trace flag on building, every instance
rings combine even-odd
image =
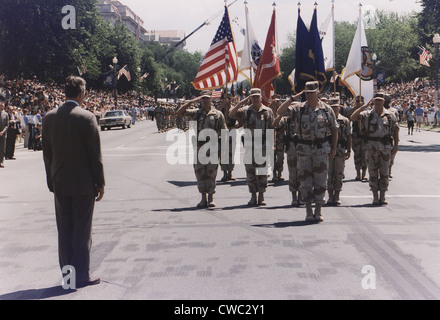
[[[227,83],[236,81],[238,76],[238,58],[227,6],[225,6],[225,12],[222,21],[209,49],[202,62],[195,79],[192,84],[196,90],[210,90],[219,88],[227,84]]]
[[[249,82],[252,83],[259,64],[259,62],[263,52],[255,35],[249,18],[249,11],[246,3],[245,9],[246,19],[245,41],[244,46],[242,53],[239,71],[242,75],[246,77]],[[249,74],[246,72],[249,71]]]
[[[136,29],[135,37],[138,42],[140,39],[141,29],[141,25],[139,21]]]
[[[372,99],[374,95],[374,86],[371,57],[370,56],[366,36],[362,16],[362,8],[360,5],[360,13],[357,30],[354,38],[345,69],[342,71],[341,78],[344,83],[355,97],[360,96],[364,96],[364,101],[368,101]]]
[[[118,81],[123,74],[127,79],[129,81],[131,81],[131,75],[128,69],[127,65],[123,67],[118,73]]]
[[[271,102],[271,98],[275,90],[274,89],[272,83],[273,80],[281,76],[281,72],[280,68],[278,46],[277,42],[276,19],[276,9],[274,8],[272,17],[267,36],[265,45],[261,59],[258,67],[253,85],[254,88],[260,88],[262,92],[262,101],[265,105],[269,105]]]
[[[422,66],[423,65],[430,67],[429,61],[432,59],[432,55],[427,49],[422,46],[419,46],[419,62]]]

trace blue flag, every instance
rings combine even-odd
[[[298,14],[297,32],[296,47],[295,72],[295,83],[293,85],[294,92],[298,93],[304,90],[305,83],[309,81],[319,81],[321,88],[326,81],[325,72],[325,66],[324,57],[321,40],[319,33],[317,22],[317,9],[315,8],[310,31],[308,30],[301,17],[299,9]]]

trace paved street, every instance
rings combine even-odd
[[[393,172],[387,207],[371,207],[372,198],[368,183],[354,182],[355,172],[352,158],[347,162],[346,179],[339,208],[325,207],[323,211],[325,222],[321,224],[304,223],[305,208],[294,209],[290,207],[290,195],[287,182],[274,186],[271,182],[266,196],[267,208],[250,208],[246,206],[249,199],[243,164],[234,171],[237,182],[225,184],[218,182],[216,198],[217,209],[196,210],[199,199],[192,165],[168,165],[165,153],[172,142],[166,142],[166,134],[158,134],[152,121],[143,121],[126,130],[115,129],[101,133],[106,179],[106,192],[104,200],[96,205],[94,221],[91,272],[104,280],[100,285],[69,292],[59,289],[61,281],[57,252],[57,235],[52,194],[47,191],[42,153],[25,150],[20,146],[16,152],[17,161],[6,161],[0,175],[0,299],[156,299],[163,300],[186,299],[253,299],[259,300],[328,299],[440,299],[440,176],[438,172],[440,160],[440,133],[422,132],[408,137],[405,129],[401,130],[401,146]],[[367,278],[370,289],[364,289]]]

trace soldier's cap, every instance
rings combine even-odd
[[[340,107],[340,99],[338,98],[336,98],[332,97],[334,98],[330,98],[328,104],[332,107]]]
[[[385,101],[385,94],[381,92],[378,92],[374,94],[373,100],[381,100]]]
[[[204,91],[201,92],[201,97],[204,98],[212,98],[212,92],[208,90]]]
[[[272,97],[273,100],[277,99],[281,99],[281,96],[277,94],[274,94]]]
[[[364,103],[365,101],[363,96],[357,96],[356,98],[356,102]]]
[[[321,97],[320,100],[325,103],[328,103],[329,99],[326,97]]]
[[[305,84],[305,92],[308,93],[313,93],[318,91],[319,89],[319,82],[317,81],[310,81]]]
[[[250,95],[251,97],[254,96],[261,96],[261,89],[256,88],[252,88],[250,91]]]

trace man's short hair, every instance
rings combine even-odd
[[[86,90],[86,82],[83,78],[75,76],[69,76],[66,80],[65,89],[65,93],[66,97],[70,98],[74,98],[78,97],[81,93],[81,92]]]

